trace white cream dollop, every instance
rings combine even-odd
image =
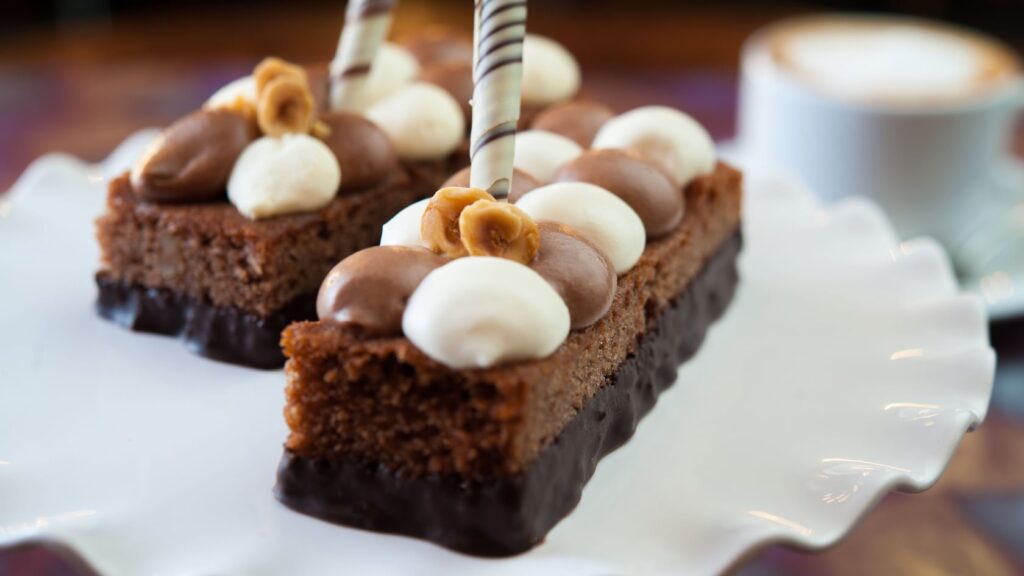
[[[594,184],[579,182],[560,182],[540,187],[529,192],[517,201],[515,205],[537,221],[552,221],[568,225],[573,228],[607,255],[618,274],[626,273],[639,259],[646,245],[646,233],[641,219],[627,203],[611,192]]]
[[[660,167],[677,187],[683,187],[695,177],[713,171],[716,159],[714,144],[708,132],[690,116],[672,108],[660,106],[649,106],[635,109],[613,118],[602,126],[595,138],[592,147],[596,149],[623,149],[631,151]]]
[[[551,355],[566,338],[570,329],[569,311],[561,297],[540,275],[525,265],[506,259],[491,257],[468,257],[455,260],[430,272],[413,293],[404,312],[402,324],[403,332],[410,341],[431,358],[452,368],[486,368],[504,362],[542,358]]]
[[[410,205],[400,211],[382,227],[380,246],[393,245],[430,248],[422,239],[421,232],[421,219],[431,198],[426,198]]]
[[[230,82],[219,89],[204,103],[203,107],[207,109],[234,108],[239,100],[243,101],[255,108],[257,101],[257,93],[255,80],[253,76],[249,75]]]
[[[285,214],[318,209],[330,203],[338,191],[341,181],[341,171],[335,155],[322,141],[305,134],[286,134],[280,137],[264,136],[251,143],[245,148],[234,166],[227,185],[228,198],[242,214],[254,220]]]
[[[433,84],[418,82],[406,86],[368,109],[365,116],[382,129],[392,142],[399,157],[406,160],[427,160],[445,157],[453,152],[461,142],[465,133],[465,120],[459,104],[447,91]]]
[[[418,62],[411,52],[399,45],[386,41],[381,47],[372,65],[367,79],[365,101],[369,106],[393,94],[414,81],[420,75],[420,67]]]
[[[559,134],[541,130],[527,130],[516,135],[515,142],[514,163],[515,167],[528,173],[542,184],[551,182],[559,168],[582,154],[583,150],[575,141]]]
[[[549,38],[533,34],[526,34],[523,46],[523,69],[521,98],[523,106],[536,107],[546,106],[568,100],[579,91],[581,80],[580,68],[574,56],[561,44]]]

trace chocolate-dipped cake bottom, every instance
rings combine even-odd
[[[590,398],[551,444],[519,474],[470,483],[454,475],[405,478],[378,464],[350,459],[306,459],[286,450],[279,467],[275,495],[282,503],[300,512],[343,525],[425,539],[457,551],[475,555],[498,557],[522,553],[540,542],[551,528],[574,509],[599,460],[630,439],[640,418],[652,409],[659,393],[675,382],[678,366],[696,354],[710,325],[721,316],[733,297],[738,278],[735,262],[742,243],[739,232],[725,242],[680,295],[648,320],[648,328],[636,350],[619,367],[611,382]]]
[[[134,331],[179,337],[193,353],[216,360],[262,369],[276,369],[284,366],[285,358],[280,347],[281,332],[290,322],[315,319],[315,293],[300,296],[270,316],[265,317],[231,307],[216,306],[166,289],[151,288],[127,283],[100,272],[95,276],[99,292],[96,308],[99,315]]]

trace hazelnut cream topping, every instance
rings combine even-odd
[[[400,158],[407,160],[428,160],[442,158],[451,154],[461,142],[465,132],[465,121],[462,110],[452,96],[442,89],[432,84],[417,82],[403,88],[369,108],[365,115],[387,134]]]
[[[535,130],[541,130],[562,135],[574,141],[583,148],[590,148],[597,133],[603,125],[615,115],[610,108],[600,103],[585,101],[573,101],[557,104],[547,108],[538,113],[531,123],[531,128]]]
[[[680,111],[668,107],[651,106],[634,109],[606,122],[594,139],[593,148],[598,149],[614,148],[631,151],[662,169],[677,188],[685,187],[694,177],[712,172],[715,165],[715,151],[713,142],[706,130],[691,117]]]
[[[497,364],[545,357],[556,351],[572,329],[582,329],[604,318],[613,303],[619,278],[641,259],[647,240],[669,232],[681,223],[686,205],[682,187],[694,177],[714,169],[714,148],[706,132],[684,113],[660,107],[642,108],[617,117],[605,105],[569,101],[579,90],[579,66],[563,46],[545,38],[525,35],[526,4],[511,0],[492,0],[475,4],[476,59],[471,61],[467,45],[436,38],[410,43],[423,66],[421,82],[395,81],[396,89],[366,110],[367,122],[343,113],[324,116],[327,147],[338,156],[344,173],[359,173],[359,187],[369,186],[398,159],[413,160],[441,158],[453,152],[463,137],[466,113],[472,113],[471,166],[452,176],[433,197],[408,206],[383,226],[381,246],[356,253],[335,266],[322,285],[317,304],[320,320],[353,327],[371,336],[405,336],[426,355],[454,369],[487,368]],[[548,107],[534,118],[533,129],[516,135],[520,98],[523,106]]]
[[[563,45],[549,38],[527,33],[523,49],[522,105],[526,107],[542,107],[569,100],[579,91],[581,80],[580,68],[575,58]]]
[[[639,216],[643,222],[647,235],[652,238],[668,233],[676,227],[683,218],[685,205],[684,193],[670,182],[667,176],[653,165],[621,150],[590,150],[562,167],[554,179],[563,182],[587,182],[604,188],[625,201]]]
[[[321,285],[317,300],[317,312],[320,320],[358,327],[365,333],[374,336],[399,336],[402,332],[402,316],[408,299],[426,275],[446,262],[444,258],[426,249],[394,246],[379,246],[360,251],[346,258],[332,269]]]
[[[552,222],[539,223],[540,249],[535,259],[530,263],[530,267],[541,275],[561,296],[569,309],[572,329],[584,328],[600,320],[611,307],[617,285],[617,274],[608,257],[599,249],[573,229],[565,225]]]
[[[278,137],[264,136],[248,146],[237,160],[227,185],[228,198],[240,212],[250,218],[257,219],[318,209],[330,203],[337,193],[341,179],[341,171],[333,153],[322,141],[305,134],[293,133]]]
[[[519,169],[529,174],[541,183],[550,183],[561,166],[582,154],[583,150],[576,142],[564,136],[550,132],[538,130],[528,130],[519,134],[515,143],[515,151],[514,166]]]
[[[256,124],[250,118],[225,109],[207,109],[194,112],[171,125],[152,143],[144,155],[134,166],[130,176],[133,188],[143,199],[160,202],[196,202],[221,198],[234,164],[241,153],[257,136]]]
[[[596,185],[580,182],[561,182],[540,187],[520,198],[516,205],[536,221],[552,221],[570,226],[608,256],[618,275],[626,272],[640,259],[646,244],[646,234],[641,219],[631,207],[616,195]]]
[[[474,257],[455,260],[430,272],[409,299],[402,321],[403,332],[412,343],[433,359],[455,369],[491,367],[499,363],[546,357],[555,351],[567,337],[570,329],[570,315],[566,304],[552,286],[536,272],[521,264],[504,258]]]
[[[256,120],[264,136],[248,145],[235,163],[227,184],[228,198],[243,215],[256,219],[322,208],[334,198],[340,186],[342,173],[339,163],[331,149],[323,142],[307,134],[310,130],[325,133],[330,129],[315,120],[315,106],[305,69],[276,58],[267,58],[256,67],[253,76],[257,95]]]
[[[540,184],[533,176],[519,169],[514,169],[509,196],[509,200],[520,197],[530,191],[540,186]],[[470,179],[471,167],[466,167],[449,178],[441,187],[470,187]]]

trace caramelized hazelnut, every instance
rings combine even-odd
[[[465,208],[480,200],[494,201],[493,197],[482,189],[454,187],[446,187],[438,191],[428,203],[421,220],[421,237],[432,250],[453,258],[465,256],[468,252],[462,241],[460,230],[460,215]]]
[[[459,220],[459,229],[462,242],[469,254],[473,256],[491,256],[504,258],[527,264],[535,257],[539,247],[539,233],[536,223],[524,212],[513,205],[489,200],[479,200],[462,210]]]
[[[260,93],[257,108],[257,122],[262,132],[270,136],[279,136],[289,132],[308,133],[312,127],[315,120],[315,105],[312,95],[304,82],[290,76],[282,75],[269,81]]]
[[[253,75],[256,86],[257,96],[261,98],[264,91],[272,81],[280,77],[289,77],[294,79],[300,83],[308,86],[308,80],[306,71],[301,67],[287,62],[279,58],[273,57],[267,57],[255,67]]]

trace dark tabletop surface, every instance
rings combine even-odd
[[[81,30],[75,38],[26,39],[15,46],[0,44],[0,189],[6,189],[34,156],[53,150],[69,151],[92,160],[100,159],[128,134],[142,127],[168,123],[198,105],[216,87],[247,72],[260,54],[275,53],[297,60],[313,60],[331,52],[337,28],[323,13],[302,12],[283,16],[273,31],[260,36],[262,44],[241,54],[209,39],[203,56],[187,53],[164,59],[161,44],[175,23],[134,25],[119,40],[107,32]],[[901,574],[918,575],[1024,575],[1024,318],[991,324],[991,339],[999,357],[992,405],[986,422],[964,440],[944,475],[934,487],[920,494],[892,493],[841,542],[824,552],[810,554],[775,546],[748,555],[733,571],[744,576]],[[692,17],[682,26],[705,42],[694,49],[678,48],[681,61],[661,62],[659,69],[639,69],[608,55],[582,32],[570,33],[566,42],[584,60],[587,91],[621,108],[656,102],[680,107],[696,117],[720,140],[733,135],[736,83],[733,67],[740,40],[760,23],[778,14],[756,14],[738,17],[710,12]],[[51,576],[89,573],[68,549],[29,545],[0,551],[0,576],[27,574]],[[414,27],[421,16],[414,10],[395,26],[400,30]],[[555,18],[540,23],[541,32],[550,33],[560,25]],[[297,44],[282,39],[304,35],[310,40]],[[208,30],[185,30],[203,40]],[[1024,138],[1018,138],[1018,151],[1024,157]],[[654,53],[638,56],[657,59]]]

